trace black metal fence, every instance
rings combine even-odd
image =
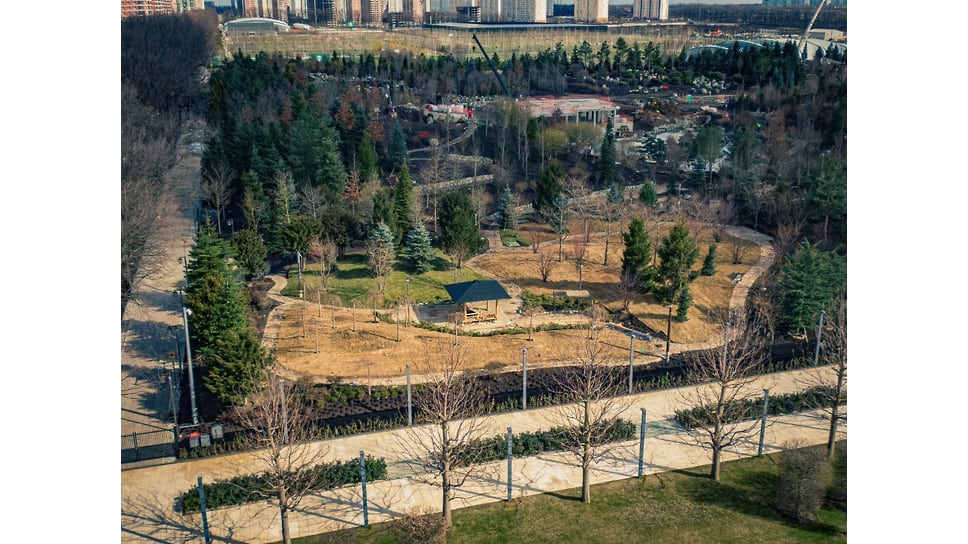
[[[174,429],[137,433],[121,436],[121,464],[175,456],[177,452],[177,442]]]

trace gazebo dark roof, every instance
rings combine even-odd
[[[454,303],[469,303],[473,302],[506,299],[511,298],[502,286],[496,280],[474,280],[474,281],[451,284],[444,286]]]

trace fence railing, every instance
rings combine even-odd
[[[121,464],[125,463],[170,457],[174,457],[177,452],[177,440],[173,429],[140,433],[134,433],[121,436]]]

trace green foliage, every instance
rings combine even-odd
[[[717,244],[711,243],[709,247],[708,252],[704,260],[702,268],[700,272],[701,276],[711,276],[715,274],[715,260]]]
[[[394,170],[401,170],[407,165],[408,157],[408,153],[406,141],[406,137],[399,123],[396,123],[393,132],[391,139],[390,154],[391,163]]]
[[[543,212],[549,210],[553,207],[553,202],[559,197],[563,190],[562,182],[565,174],[561,165],[557,161],[553,160],[544,169],[536,185],[534,208],[539,212]]]
[[[441,233],[439,239],[441,248],[448,253],[460,245],[468,251],[470,256],[479,252],[483,246],[474,217],[474,210],[470,198],[466,192],[454,191],[444,195],[440,202],[439,217],[439,224]]]
[[[506,185],[499,202],[498,209],[499,216],[498,223],[501,229],[512,230],[517,230],[517,222],[518,218],[515,208],[517,204],[517,200],[511,190],[510,185]]]
[[[307,215],[295,215],[288,224],[282,225],[282,250],[293,253],[298,252],[304,257],[309,251],[313,240],[319,236],[321,230],[321,226],[318,221]]]
[[[247,279],[260,276],[266,272],[268,266],[267,259],[268,250],[261,235],[254,229],[245,229],[235,233],[232,242],[236,249],[238,263],[244,269]]]
[[[388,188],[384,188],[375,192],[372,197],[372,218],[371,225],[375,226],[382,222],[383,223],[390,224],[392,220],[390,198]]]
[[[207,509],[245,504],[267,500],[273,498],[266,492],[265,475],[247,475],[225,480],[204,484]],[[360,482],[360,462],[358,458],[343,462],[335,462],[318,465],[305,476],[312,483],[310,489],[314,491],[322,491]],[[177,498],[183,514],[194,513],[200,511],[200,502],[197,485]],[[386,461],[382,458],[367,457],[365,462],[367,481],[386,479]]]
[[[368,135],[364,135],[359,143],[356,154],[356,163],[361,181],[364,183],[375,180],[379,177],[378,157],[373,144]]]
[[[826,223],[829,218],[839,221],[846,219],[847,209],[847,179],[846,166],[842,161],[839,154],[835,152],[827,152],[823,158],[820,171],[814,176],[808,178],[804,188],[808,209],[815,218],[822,218]]]
[[[418,222],[414,228],[409,233],[406,244],[406,259],[415,273],[420,274],[424,273],[432,269],[432,264],[434,255],[429,234],[423,225]]]
[[[642,187],[639,192],[639,199],[642,204],[651,208],[655,207],[658,201],[658,196],[657,191],[653,182],[650,180],[644,182]]]
[[[400,246],[406,238],[416,220],[414,213],[413,183],[410,177],[408,168],[404,165],[401,170],[398,180],[395,187],[392,209],[392,220],[391,227],[393,231],[395,245]]]
[[[612,129],[612,121],[609,117],[606,127],[606,132],[600,150],[598,183],[600,187],[608,187],[615,183],[616,170],[615,167],[615,158],[614,137]]]
[[[185,304],[192,312],[189,319],[190,335],[194,347],[200,349],[212,346],[223,331],[230,330],[239,330],[246,326],[246,308],[248,304],[246,295],[236,282],[234,272],[230,270],[228,261],[233,255],[232,247],[226,242],[213,234],[209,224],[200,229],[195,245],[189,256],[188,276],[189,280],[185,296]]]
[[[658,249],[659,266],[657,271],[658,277],[665,284],[665,288],[662,294],[665,300],[671,302],[678,302],[688,282],[691,269],[698,257],[699,250],[695,241],[690,235],[685,223],[681,220],[676,222]]]
[[[512,443],[512,456],[517,457],[529,457],[548,451],[556,451],[572,447],[567,428],[556,427],[546,431],[539,431],[532,433],[523,433],[513,436]],[[477,462],[481,463],[507,458],[507,435],[500,435],[495,437],[468,444],[467,451],[455,453],[456,459],[455,463],[459,466],[466,463],[466,458],[472,458]],[[609,443],[630,440],[636,437],[636,424],[619,418],[601,423],[606,430],[602,443]]]
[[[648,233],[645,232],[643,220],[636,218],[630,222],[628,232],[622,233],[623,241],[625,245],[625,249],[622,262],[622,273],[629,273],[642,275],[651,258],[652,246]]]
[[[374,276],[379,277],[389,275],[395,258],[394,243],[393,233],[387,225],[381,222],[377,227],[372,230],[367,241],[367,263],[370,273]]]
[[[768,415],[776,416],[822,408],[830,406],[830,400],[836,393],[834,388],[819,386],[804,391],[780,395],[770,395],[768,403]],[[723,422],[727,423],[760,418],[762,414],[762,397],[735,402],[723,411],[731,416]],[[675,420],[686,429],[708,426],[714,423],[713,414],[708,413],[708,409],[699,407],[690,409],[676,409]],[[846,395],[841,402],[846,405]]]
[[[240,404],[258,383],[262,370],[272,363],[273,357],[265,351],[259,339],[250,327],[239,330],[225,330],[211,347],[202,348],[205,355],[205,385],[214,395],[235,405]]]
[[[549,312],[563,312],[567,313],[580,312],[587,308],[589,302],[587,297],[556,297],[546,294],[538,294],[528,291],[523,291],[521,294],[523,300],[522,309],[527,309],[533,307],[542,307]]]
[[[798,248],[794,255],[788,259],[781,272],[777,285],[781,304],[783,322],[792,329],[805,332],[815,326],[818,321],[819,313],[823,306],[846,287],[846,263],[844,259],[832,252],[824,252],[805,241]]]
[[[688,309],[691,307],[693,300],[688,283],[684,285],[684,286],[679,295],[676,316],[676,321],[681,323],[688,320]]]

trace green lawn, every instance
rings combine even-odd
[[[522,237],[513,230],[501,230],[500,235],[502,244],[506,244],[509,242],[516,242],[518,245],[527,247],[531,243],[526,239]]]
[[[384,299],[388,301],[395,301],[404,297],[407,291],[406,278],[411,275],[410,294],[415,303],[445,302],[451,300],[443,286],[455,282],[453,271],[449,260],[439,249],[434,248],[435,257],[432,270],[423,274],[415,275],[406,263],[398,259],[386,288]],[[369,274],[363,254],[349,254],[343,259],[337,262],[337,270],[333,272],[328,281],[327,294],[339,296],[344,305],[349,304],[354,298],[358,305],[365,306],[367,293],[376,289],[376,280]],[[320,285],[319,266],[316,262],[306,265],[303,275],[304,288],[308,290]],[[289,271],[287,285],[282,291],[282,295],[297,296],[297,273],[294,265]],[[468,281],[486,278],[465,266],[459,273],[458,281]]]
[[[846,542],[846,512],[827,505],[822,509],[818,522],[810,527],[801,527],[787,521],[774,507],[778,455],[724,463],[721,483],[708,479],[709,466],[646,477],[644,481],[631,479],[592,486],[590,506],[578,501],[578,489],[517,499],[511,503],[501,502],[453,511],[454,526],[446,535],[449,543],[636,543],[640,542],[659,543],[707,542],[728,543],[773,542],[835,543]],[[357,529],[293,540],[303,544],[346,542],[375,543],[394,543],[388,524],[376,524],[367,529]],[[846,477],[846,441],[839,443],[833,478]]]

